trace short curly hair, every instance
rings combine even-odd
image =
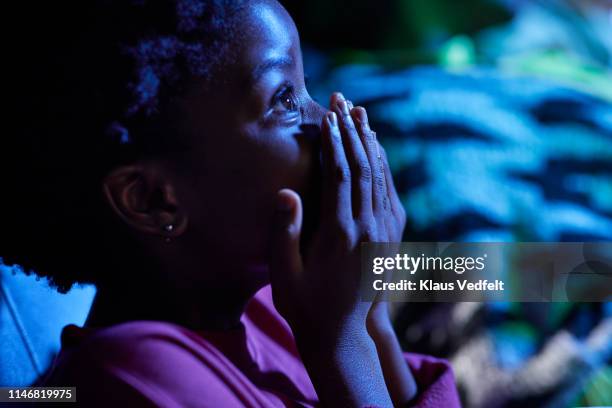
[[[77,282],[98,283],[112,275],[110,268],[123,273],[140,265],[133,255],[141,250],[103,202],[101,188],[102,179],[114,166],[147,155],[161,153],[177,143],[166,113],[173,99],[184,90],[191,78],[209,79],[227,52],[229,41],[236,26],[235,16],[247,1],[233,0],[68,0],[15,7],[11,12],[15,22],[11,29],[12,42],[4,55],[9,57],[10,79],[15,88],[10,98],[16,113],[10,115],[11,129],[0,138],[0,186],[2,193],[2,226],[0,230],[0,257],[6,265],[17,265],[46,277],[63,293]]]

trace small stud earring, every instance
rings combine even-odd
[[[168,224],[164,226],[163,229],[166,233],[171,233],[174,229],[174,225],[172,224]],[[164,240],[167,243],[171,242],[171,238],[168,236],[166,236]]]

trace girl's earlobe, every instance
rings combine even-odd
[[[168,224],[164,226],[163,229],[166,234],[171,234],[174,229],[174,225],[172,224]],[[171,237],[167,235],[164,239],[166,243],[170,243],[172,239],[171,238]]]
[[[187,216],[182,213],[174,187],[168,178],[161,175],[160,170],[144,165],[136,164],[116,168],[106,177],[103,183],[103,192],[107,201],[117,216],[134,229],[142,233],[170,238],[175,238],[183,234],[187,226]]]
[[[164,222],[160,222],[159,225],[161,226],[159,230],[164,239],[165,243],[170,243],[175,239],[183,235],[187,228],[187,217],[182,214],[177,212],[171,219],[169,218]]]

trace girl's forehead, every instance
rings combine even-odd
[[[187,98],[189,107],[207,105],[206,111],[228,113],[226,107],[230,105],[235,107],[238,102],[247,103],[243,96],[261,91],[265,80],[258,81],[274,71],[303,77],[302,59],[298,32],[294,22],[285,9],[276,1],[262,0],[264,1],[253,1],[238,14],[235,21],[236,27],[229,44],[229,52],[223,57],[223,61],[213,73],[215,79],[204,86],[206,93],[201,93],[198,86],[193,87],[194,93],[190,95],[196,97],[199,103],[193,106],[193,98]],[[228,111],[235,112],[234,108]]]
[[[241,33],[237,36],[240,42],[239,46],[252,54],[264,52],[269,53],[278,53],[282,51],[287,54],[292,47],[299,46],[299,36],[295,24],[290,16],[284,8],[277,1],[259,1],[251,3],[243,12],[243,14],[240,18],[238,30]],[[263,58],[269,57],[265,54]],[[252,57],[257,57],[257,55],[252,55]]]
[[[278,68],[295,66],[301,63],[299,36],[295,24],[285,9],[275,1],[258,1],[250,4],[239,18],[237,33],[234,46],[236,51],[233,55],[241,76],[247,81],[252,83],[265,70],[271,68]]]

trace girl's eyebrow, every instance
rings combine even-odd
[[[252,84],[256,83],[265,73],[271,70],[278,69],[289,68],[294,66],[294,60],[289,56],[282,56],[284,57],[270,58],[259,64],[251,71],[250,79],[249,79]]]

